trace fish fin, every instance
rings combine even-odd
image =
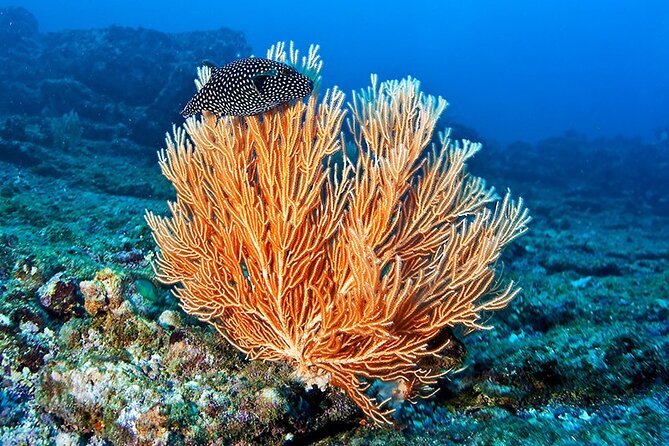
[[[214,66],[211,66],[210,69],[211,69],[212,77],[217,76],[219,72],[223,71],[222,68]]]

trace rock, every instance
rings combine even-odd
[[[82,281],[79,285],[80,290],[84,297],[84,307],[89,314],[93,316],[102,311],[114,310],[119,308],[123,301],[122,290],[122,285],[120,277],[109,268],[106,268],[96,273],[93,281]]]
[[[71,278],[65,277],[64,273],[58,273],[52,277],[42,286],[38,290],[38,294],[41,305],[50,312],[62,317],[68,317],[74,314],[78,304],[77,287],[75,281]]]
[[[195,91],[194,80],[197,67],[205,60],[213,60],[220,65],[249,54],[251,50],[241,33],[224,28],[216,30],[181,33],[165,33],[149,29],[112,26],[108,28],[39,33],[36,19],[24,8],[0,8],[0,84],[0,114],[19,116],[58,118],[73,111],[81,118],[85,139],[90,136],[86,133],[92,125],[123,126],[122,133],[136,144],[154,146],[161,144],[164,137],[164,122],[178,122],[181,118],[178,113]],[[154,151],[139,152],[136,156],[154,158]]]
[[[24,8],[20,7],[6,7],[0,9],[0,39],[9,43],[13,40],[34,37],[38,32],[38,23],[34,15]]]
[[[160,315],[158,319],[158,323],[162,326],[168,328],[179,328],[183,325],[180,314],[178,312],[171,310],[164,310]]]

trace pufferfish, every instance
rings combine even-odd
[[[182,117],[188,117],[206,110],[219,116],[248,116],[263,113],[283,103],[302,98],[311,94],[314,84],[312,80],[299,72],[289,65],[269,59],[251,57],[237,60],[220,67],[212,67],[211,77],[192,98],[181,112]]]

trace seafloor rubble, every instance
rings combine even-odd
[[[143,218],[145,208],[162,214],[172,193],[155,163],[155,151],[189,90],[195,64],[214,53],[224,60],[247,50],[242,36],[228,31],[173,36],[152,31],[117,28],[42,35],[22,10],[24,26],[0,30],[0,37],[16,39],[17,45],[0,47],[0,97],[12,99],[0,101],[0,441],[5,445],[206,444],[351,444],[355,445],[450,444],[669,444],[664,421],[668,417],[669,339],[669,203],[666,196],[669,142],[660,136],[654,145],[623,138],[593,140],[570,134],[534,144],[517,143],[507,147],[484,147],[469,169],[500,188],[509,187],[524,197],[534,216],[531,231],[512,246],[504,258],[504,273],[524,286],[522,295],[488,321],[495,329],[461,338],[463,345],[454,345],[454,357],[467,351],[460,369],[442,380],[439,393],[430,400],[396,406],[396,429],[375,429],[360,425],[361,413],[340,391],[308,392],[291,380],[290,370],[281,364],[247,361],[209,327],[187,316],[177,306],[168,289],[155,282],[150,264],[156,249]],[[94,74],[76,72],[81,63],[96,66]],[[138,97],[119,87],[137,88]],[[161,95],[169,106],[152,102]],[[112,64],[105,55],[121,54]],[[468,132],[456,126],[455,138]],[[215,42],[208,49],[197,42]]]

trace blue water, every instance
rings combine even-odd
[[[290,2],[239,2],[127,1],[23,0],[12,3],[34,12],[42,31],[122,25],[146,27],[170,32],[228,27],[242,31],[256,54],[263,55],[267,47],[278,40],[294,40],[301,48],[319,42],[325,65],[325,85],[338,85],[346,91],[367,86],[370,73],[378,73],[381,79],[412,75],[422,81],[425,92],[445,97],[451,104],[447,118],[477,130],[484,138],[505,144],[518,140],[533,141],[573,130],[590,137],[617,136],[641,137],[652,143],[669,124],[669,2],[665,0],[634,0],[498,1],[400,2],[396,1]]]

